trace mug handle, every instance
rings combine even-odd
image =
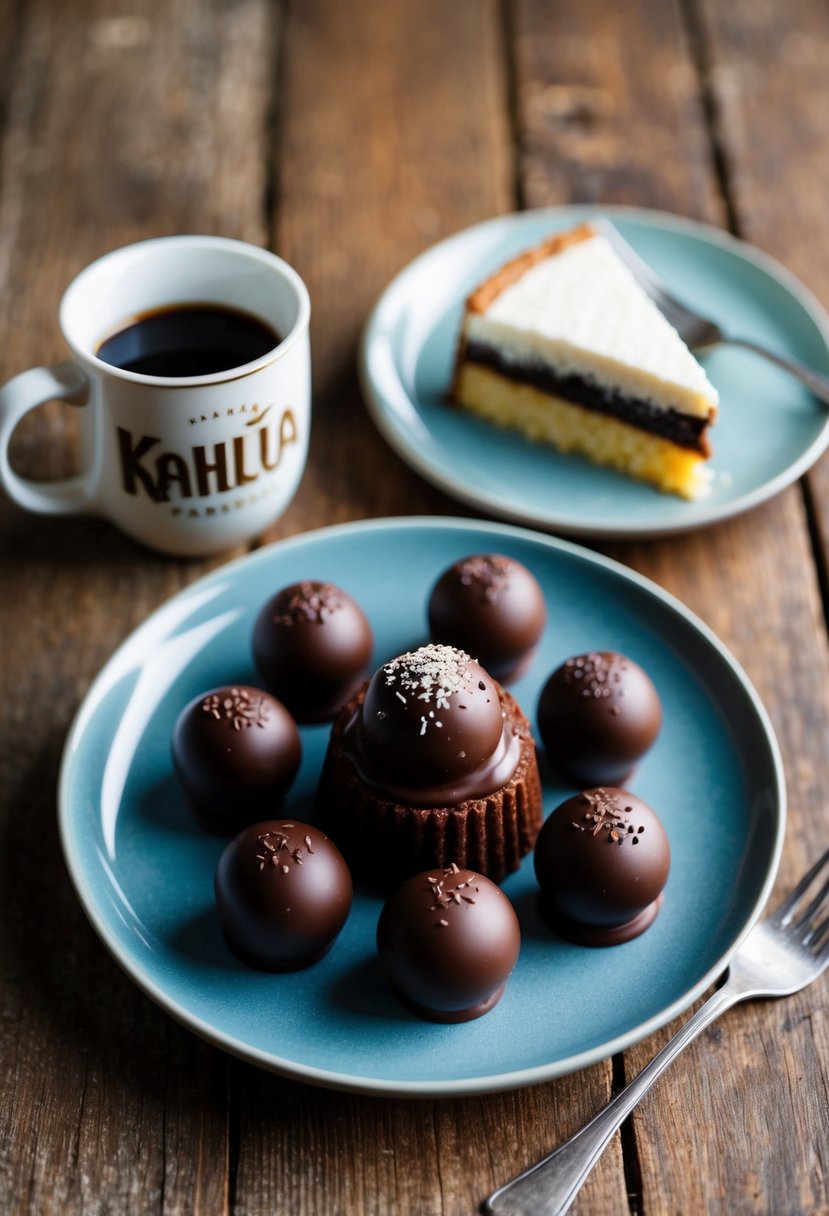
[[[81,369],[70,360],[52,365],[34,368],[17,375],[0,388],[0,481],[11,498],[21,506],[31,511],[53,515],[87,511],[91,505],[88,474],[57,481],[37,482],[21,477],[12,470],[8,456],[9,443],[13,432],[24,415],[32,409],[52,400],[62,400],[75,405],[85,405],[88,398],[88,381]]]

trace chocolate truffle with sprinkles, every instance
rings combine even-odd
[[[541,910],[554,932],[582,944],[596,946],[614,945],[630,940],[645,931],[657,916],[670,866],[670,847],[661,820],[645,802],[625,790],[608,787],[588,790],[570,797],[551,813],[539,833],[534,856],[535,871],[541,890]]]
[[[304,968],[320,960],[331,946],[348,918],[352,900],[351,875],[337,847],[317,828],[292,820],[269,820],[249,826],[228,844],[218,863],[214,884],[216,901],[224,935],[231,949],[247,964],[266,971],[288,971]]]
[[[277,699],[263,691],[243,684],[213,689],[194,698],[179,714],[172,736],[172,754],[174,769],[191,810],[202,825],[210,830],[231,834],[262,817],[280,812],[283,797],[298,771],[301,755],[300,736],[294,719]]]
[[[520,947],[520,929],[514,909],[499,887],[480,874],[462,869],[453,863],[443,869],[427,870],[409,879],[387,900],[378,923],[377,940],[380,960],[394,988],[405,1004],[421,1017],[443,1023],[465,1022],[484,1015],[495,1006],[515,965]]]
[[[342,705],[360,686],[367,675],[373,647],[372,631],[364,612],[349,594],[328,582],[304,580],[281,589],[260,609],[251,638],[254,661],[266,684],[286,705],[298,721],[305,723],[324,721],[334,717]]]
[[[450,646],[428,645],[394,659],[382,666],[369,683],[362,709],[361,745],[370,768],[396,784],[407,783],[416,787],[452,785],[470,776],[496,754],[504,732],[504,716],[496,686],[486,671],[467,654]]]
[[[594,651],[569,658],[549,678],[540,695],[537,714],[539,731],[550,761],[560,774],[579,786],[606,784],[618,785],[627,779],[638,761],[653,744],[661,728],[662,714],[660,699],[650,678],[638,664],[618,652]]]
[[[428,615],[431,638],[435,641],[455,646],[469,652],[495,677],[504,683],[518,678],[529,665],[546,622],[546,605],[538,582],[528,569],[511,557],[495,554],[469,556],[455,563],[442,573],[432,589],[428,603]]]

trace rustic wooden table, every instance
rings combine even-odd
[[[85,263],[109,248],[150,235],[204,230],[272,246],[298,268],[312,292],[315,426],[308,470],[296,499],[262,544],[331,522],[398,513],[465,513],[394,458],[370,423],[355,382],[358,329],[377,294],[398,268],[438,238],[495,213],[552,203],[601,200],[662,208],[723,225],[778,257],[829,303],[829,135],[829,10],[824,0],[617,0],[408,0],[298,0],[284,5],[263,0],[0,0],[0,329],[2,374],[63,356],[55,309],[64,286]],[[527,1090],[451,1101],[379,1100],[309,1088],[249,1067],[204,1044],[166,1017],[118,970],[89,926],[68,881],[55,832],[55,787],[61,748],[72,714],[95,672],[134,625],[212,563],[166,560],[139,548],[102,522],[31,516],[0,501],[2,652],[0,908],[0,1209],[28,1213],[472,1213],[485,1194],[574,1130],[650,1057],[676,1026],[582,1073]],[[740,1007],[700,1039],[636,1113],[601,1161],[576,1206],[580,1213],[808,1213],[829,1211],[829,987],[825,982],[789,1000]],[[828,463],[751,515],[682,539],[601,547],[678,595],[720,635],[749,672],[769,710],[783,748],[791,811],[778,889],[786,889],[828,837],[829,655],[827,651],[829,468]],[[72,410],[49,405],[18,430],[16,464],[45,476],[62,474]]]

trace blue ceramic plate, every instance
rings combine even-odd
[[[703,526],[745,511],[779,492],[809,468],[829,444],[829,410],[790,377],[759,357],[734,347],[721,346],[704,359],[706,370],[721,396],[720,416],[712,433],[714,482],[710,495],[692,504],[572,456],[565,456],[444,405],[466,294],[504,261],[548,235],[599,214],[605,214],[679,298],[720,322],[726,331],[754,339],[783,354],[794,356],[820,371],[829,372],[829,318],[812,295],[790,273],[767,256],[719,230],[662,213],[623,208],[591,208],[582,206],[523,212],[490,220],[439,243],[404,269],[384,292],[367,323],[361,347],[361,381],[371,415],[388,442],[413,468],[449,494],[489,514],[575,536],[629,537],[671,534]]]
[[[534,1083],[588,1065],[648,1034],[690,1003],[718,974],[766,900],[779,858],[784,822],[784,783],[777,747],[765,712],[745,676],[710,631],[659,588],[611,561],[560,541],[507,526],[447,519],[411,519],[362,523],[322,530],[265,548],[200,580],[155,612],[114,654],[88,692],[67,741],[60,787],[60,824],[68,868],[86,912],[112,954],[145,992],[189,1028],[249,1061],[303,1080],[360,1091],[423,1095],[482,1092]],[[509,553],[535,571],[549,604],[549,621],[534,667],[512,688],[531,716],[546,675],[569,655],[591,648],[618,649],[646,666],[664,701],[664,729],[630,784],[663,817],[674,854],[664,907],[650,931],[631,943],[610,949],[581,948],[555,939],[539,920],[531,858],[503,886],[519,912],[523,936],[520,958],[501,1003],[480,1020],[450,1027],[419,1021],[395,1001],[375,960],[374,937],[381,900],[361,891],[338,943],[320,964],[289,976],[261,974],[240,964],[223,943],[213,905],[212,876],[223,842],[196,829],[185,813],[171,770],[169,740],[177,713],[192,697],[214,685],[257,681],[249,655],[249,636],[258,607],[279,587],[305,577],[330,579],[358,597],[375,629],[377,663],[425,641],[425,599],[439,571],[464,554],[490,551]],[[326,726],[303,729],[304,762],[285,809],[292,818],[308,818],[328,733]],[[573,792],[545,773],[545,810]]]

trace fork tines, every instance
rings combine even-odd
[[[819,950],[829,936],[829,916],[818,924],[813,924],[814,918],[824,905],[829,897],[829,875],[823,876],[823,881],[817,893],[813,895],[806,906],[797,914],[810,890],[821,877],[829,865],[829,848],[824,853],[807,872],[793,890],[776,911],[771,919],[783,929],[791,925],[796,932],[807,929],[803,942]]]

